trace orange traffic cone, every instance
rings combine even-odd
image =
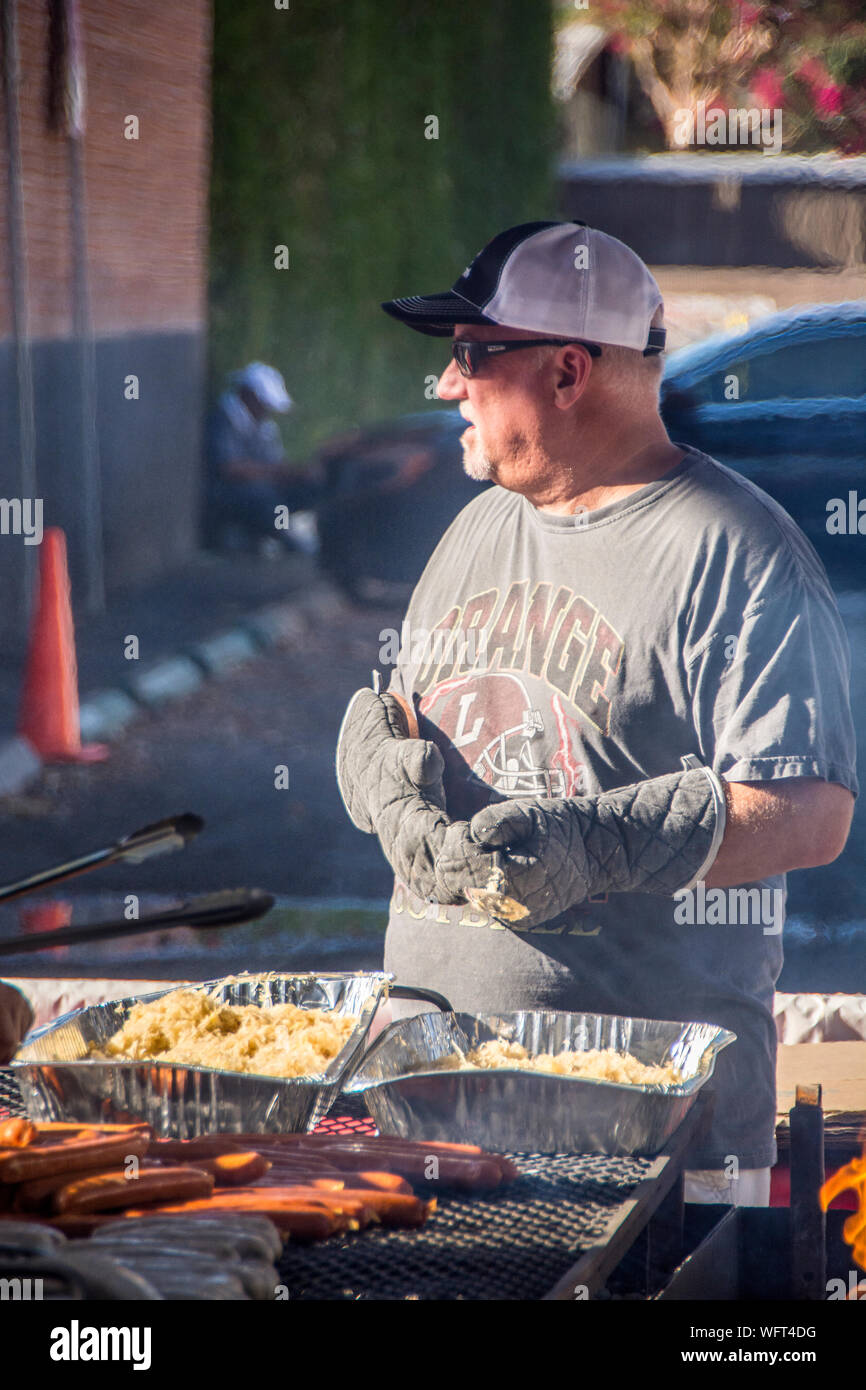
[[[108,756],[108,747],[98,744],[81,744],[76,655],[64,532],[59,528],[47,528],[44,534],[40,556],[39,594],[31,632],[18,731],[47,762],[88,762],[102,760]]]

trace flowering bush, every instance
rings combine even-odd
[[[696,110],[699,104],[736,108],[752,106],[783,112],[783,144],[789,150],[837,149],[851,154],[866,151],[866,0],[784,0],[784,4],[764,0],[594,0],[585,18],[608,29],[612,49],[628,56],[662,126],[668,144],[674,147],[678,112]]]

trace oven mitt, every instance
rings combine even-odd
[[[466,886],[484,888],[493,872],[497,857],[472,840],[467,822],[450,822],[445,810],[442,754],[433,742],[408,737],[402,708],[393,696],[362,688],[352,697],[339,731],[336,762],[338,787],[352,822],[361,830],[378,836],[383,852],[398,878],[424,899],[444,903],[462,903]]]
[[[525,801],[512,800],[487,806],[475,815],[470,824],[472,838],[484,849],[504,851],[502,861],[508,892],[530,910],[525,925],[538,926],[592,896],[613,892],[637,892],[669,896],[692,886],[708,872],[716,858],[725,828],[726,808],[723,787],[715,774],[691,756],[682,759],[686,770],[593,796]]]

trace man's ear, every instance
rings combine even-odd
[[[592,369],[592,358],[587,350],[577,345],[570,345],[556,353],[554,372],[555,405],[561,409],[567,409],[580,399],[587,387]]]

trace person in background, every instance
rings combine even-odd
[[[313,479],[291,472],[275,416],[289,412],[293,403],[280,372],[262,362],[253,362],[231,375],[208,421],[207,442],[210,522],[218,534],[239,530],[252,539],[271,539],[291,550],[310,548],[300,543],[295,528],[277,528],[278,507],[287,507],[290,515],[310,508],[318,498],[319,486]]]
[[[12,1059],[21,1041],[32,1026],[34,1021],[33,1009],[24,994],[15,987],[0,980],[0,1065],[5,1065]]]

